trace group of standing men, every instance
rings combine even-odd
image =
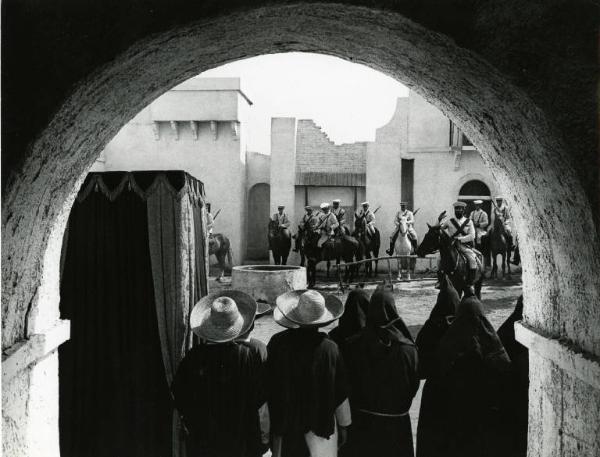
[[[251,337],[255,318],[270,310],[242,291],[228,290],[211,293],[196,304],[190,316],[190,326],[200,341],[179,364],[172,386],[175,405],[187,430],[187,456],[192,457],[260,457],[270,448],[274,457],[414,457],[412,425],[409,411],[422,379],[426,380],[423,390],[417,432],[417,457],[498,457],[506,455],[524,456],[526,451],[527,421],[527,353],[514,339],[513,323],[522,317],[519,307],[497,333],[485,317],[481,302],[474,296],[461,299],[451,283],[445,276],[438,298],[429,318],[415,339],[398,313],[393,294],[381,285],[371,295],[364,289],[352,289],[344,305],[337,296],[312,290],[293,290],[277,297],[272,319],[284,329],[271,337],[268,345]],[[327,334],[319,329],[339,320],[339,325]]]

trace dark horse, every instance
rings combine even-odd
[[[455,243],[460,242],[452,239],[441,227],[439,223],[434,226],[427,224],[429,229],[418,248],[416,252],[419,257],[424,257],[437,251],[440,251],[440,270],[447,274],[451,280],[459,294],[465,293],[469,286],[467,281],[468,273],[468,261],[460,253]],[[479,262],[474,282],[475,295],[480,299],[483,277],[482,265]]]
[[[304,253],[306,257],[307,278],[308,288],[314,287],[316,280],[316,266],[321,261],[329,261],[337,259],[342,259],[346,263],[353,263],[359,243],[353,238],[348,236],[342,237],[336,237],[323,243],[322,247],[318,247],[319,233],[310,231],[306,233],[304,248]],[[345,267],[344,282],[352,281],[355,271],[355,266]]]
[[[224,275],[227,268],[231,268],[232,262],[232,257],[230,241],[225,235],[219,233],[209,236],[209,256],[214,254],[217,259],[221,272],[217,279],[220,282]]]
[[[379,256],[379,251],[381,244],[379,229],[375,228],[375,232],[373,236],[368,235],[366,222],[365,218],[355,215],[354,229],[353,236],[359,241],[359,247],[356,256],[356,261],[373,258],[377,259]],[[375,270],[373,274],[373,262],[365,262],[365,277],[377,276],[378,270],[378,260],[375,261]]]
[[[497,260],[497,256],[499,253],[502,257],[502,276],[505,277],[505,270],[508,266],[508,271],[507,278],[511,279],[510,262],[509,263],[511,248],[508,235],[506,231],[504,221],[500,216],[496,216],[495,218],[493,227],[490,229],[489,236],[490,251],[492,259],[492,269],[490,274],[490,278],[496,278],[498,269]]]
[[[291,246],[291,237],[285,235],[283,229],[279,227],[279,222],[277,221],[270,220],[268,227],[268,236],[269,248],[272,252],[275,265],[286,265]]]

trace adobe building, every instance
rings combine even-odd
[[[458,125],[478,149],[512,207],[516,230],[522,243],[524,318],[515,324],[516,338],[529,349],[529,457],[599,456],[600,452],[600,207],[600,174],[598,164],[598,4],[585,0],[560,1],[510,0],[504,2],[424,1],[391,2],[359,0],[315,3],[300,0],[292,4],[279,0],[248,2],[184,2],[176,8],[169,0],[97,2],[21,0],[1,4],[6,24],[2,31],[2,322],[3,454],[19,456],[59,456],[58,395],[58,347],[70,338],[70,322],[60,316],[60,253],[66,222],[81,183],[101,152],[125,124],[165,91],[206,70],[242,58],[271,53],[299,51],[333,55],[383,71],[413,89]]]
[[[228,236],[232,243],[235,264],[267,260],[269,256],[266,233],[267,220],[281,203],[292,220],[294,234],[308,204],[316,208],[323,202],[340,199],[348,214],[348,223],[352,227],[352,215],[364,200],[370,200],[385,247],[394,228],[393,219],[401,201],[407,201],[409,209],[418,210],[415,229],[422,235],[444,209],[450,212],[455,199],[470,201],[476,198],[487,200],[486,209],[490,211],[490,199],[497,194],[497,185],[478,152],[450,120],[413,91],[406,97],[398,99],[395,111],[387,124],[376,130],[375,141],[335,144],[312,119],[273,118],[271,125],[271,155],[246,151],[247,117],[252,115],[251,101],[241,89],[239,78],[192,78],[162,95],[132,119],[110,142],[94,165],[92,171],[183,169],[203,182],[214,213],[220,210],[214,229]],[[299,263],[298,255],[292,253],[289,262]]]

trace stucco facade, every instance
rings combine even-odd
[[[162,95],[131,120],[107,146],[92,171],[175,169],[185,170],[203,182],[214,213],[220,209],[214,232],[221,232],[231,238],[235,264],[268,258],[268,248],[265,241],[267,218],[282,203],[294,224],[294,232],[307,204],[316,207],[322,202],[340,198],[348,214],[348,223],[352,225],[352,214],[365,199],[370,201],[385,246],[394,228],[393,219],[401,200],[408,201],[410,209],[418,209],[415,228],[420,235],[425,231],[427,222],[434,222],[441,211],[448,210],[459,195],[461,186],[472,180],[481,181],[495,196],[497,185],[474,147],[454,144],[450,134],[453,125],[441,112],[411,90],[408,97],[398,99],[395,111],[387,124],[376,130],[375,141],[335,144],[312,119],[273,118],[271,125],[271,155],[247,151],[245,141],[247,116],[251,115],[251,102],[241,90],[239,78],[193,78]],[[290,263],[299,263],[299,256],[291,252]]]

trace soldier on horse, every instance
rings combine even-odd
[[[316,247],[321,248],[325,242],[331,239],[334,235],[336,230],[340,225],[336,216],[330,211],[330,207],[329,203],[323,203],[320,205],[321,211],[319,218],[318,224],[317,226],[321,234]]]
[[[366,201],[361,204],[362,208],[360,212],[356,215],[360,219],[364,219],[366,227],[367,234],[372,238],[375,234],[375,217],[374,212],[370,210],[370,205],[368,201]]]
[[[414,213],[407,209],[407,202],[400,202],[400,211],[397,212],[394,220],[395,228],[394,232],[390,238],[390,246],[386,253],[391,256],[392,256],[394,252],[394,248],[399,232],[402,219],[404,217],[407,225],[408,233],[408,237],[415,252],[417,248],[417,234],[414,228]]]
[[[319,219],[317,215],[314,214],[312,206],[305,206],[305,214],[302,218],[298,227],[298,233],[296,237],[296,241],[295,245],[294,252],[298,252],[301,248],[309,233],[315,231],[319,223]]]
[[[482,250],[483,242],[483,238],[488,236],[487,230],[489,223],[487,214],[481,207],[483,200],[474,200],[475,209],[470,213],[470,218],[473,222],[475,230],[475,247],[480,250]]]
[[[503,196],[498,195],[500,196],[496,196],[496,201],[492,214],[492,224],[496,218],[500,218],[504,224],[504,228],[506,233],[508,246],[508,260],[510,263],[510,253],[514,245],[512,231],[512,219],[511,215],[510,210]]]
[[[345,217],[346,213],[345,209],[340,206],[341,200],[339,199],[334,199],[332,203],[332,208],[331,212],[336,216],[339,226],[336,230],[341,234],[346,236],[350,235],[350,228],[346,225],[346,221]]]
[[[440,224],[441,227],[451,239],[458,241],[455,244],[458,251],[467,259],[468,267],[468,271],[466,280],[467,286],[472,287],[474,281],[476,277],[478,266],[477,255],[473,248],[473,243],[475,239],[475,228],[472,220],[464,216],[466,205],[464,202],[458,201],[453,204],[455,217],[445,221]]]
[[[284,212],[285,206],[279,204],[278,208],[278,212],[272,215],[271,220],[278,223],[278,227],[283,237],[289,239],[291,236],[289,230],[291,223],[286,213]]]

